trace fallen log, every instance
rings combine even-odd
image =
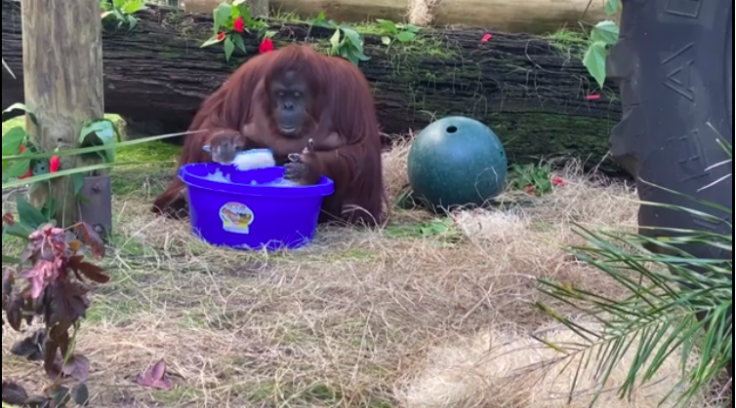
[[[338,21],[363,22],[367,19],[381,18],[396,21],[407,21],[412,24],[421,25],[433,24],[437,25],[460,24],[468,26],[491,27],[496,31],[533,33],[542,34],[555,31],[561,27],[576,27],[583,16],[586,21],[596,22],[607,18],[604,9],[604,2],[583,0],[433,0],[269,0],[272,13],[277,14],[294,13],[303,17],[315,17],[321,12]],[[183,6],[187,12],[209,13],[224,0],[187,0]]]
[[[573,155],[595,166],[608,154],[608,133],[621,116],[616,89],[607,89],[598,100],[586,98],[596,87],[579,60],[580,49],[573,44],[562,44],[549,39],[527,35],[494,33],[491,41],[480,41],[486,32],[480,29],[427,29],[413,42],[387,47],[367,28],[365,38],[365,52],[372,58],[360,66],[373,87],[382,131],[391,134],[404,134],[411,130],[420,130],[434,119],[449,115],[464,115],[478,119],[492,127],[505,143],[512,161],[527,162],[551,155]],[[212,15],[191,14],[157,8],[136,15],[139,21],[134,31],[105,34],[103,38],[106,112],[124,116],[132,133],[151,134],[180,131],[186,128],[202,100],[224,82],[230,73],[257,51],[258,40],[246,36],[247,56],[237,51],[227,64],[221,47],[200,48],[201,43],[212,34]],[[2,0],[2,56],[19,78],[15,81],[3,71],[2,108],[23,100],[21,31],[18,2]],[[332,31],[302,24],[282,24],[274,22],[272,28],[279,31],[274,40],[277,47],[296,41],[311,43],[319,49],[328,49]],[[618,167],[606,161],[601,170],[618,171]]]

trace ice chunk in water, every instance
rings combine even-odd
[[[274,157],[271,151],[266,149],[255,150],[247,151],[237,155],[232,163],[241,171],[261,168],[272,167],[276,165]]]
[[[218,169],[213,173],[211,173],[206,176],[206,179],[210,181],[222,182],[223,183],[230,183],[232,182],[229,175],[224,175],[220,169]]]
[[[285,180],[284,178],[280,178],[273,181],[264,183],[258,183],[254,180],[250,183],[251,185],[272,186],[290,187],[294,186],[298,186],[298,184],[294,182],[289,180]]]

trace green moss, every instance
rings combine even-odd
[[[120,163],[136,162],[137,163],[168,164],[175,162],[181,151],[181,147],[160,141],[156,141],[129,146],[125,146],[118,149],[116,161]]]
[[[551,46],[558,50],[562,54],[570,58],[574,57],[579,59],[583,59],[584,49],[588,42],[588,40],[583,32],[566,29],[560,29],[543,37],[549,41]]]
[[[542,152],[546,156],[563,156],[578,157],[593,165],[600,163],[607,155],[609,149],[607,140],[613,127],[617,122],[613,120],[567,115],[548,114],[536,113],[510,113],[489,115],[484,122],[489,124],[503,142],[511,161],[517,163],[533,163],[545,157],[529,156],[527,152]],[[547,135],[558,135],[551,138]]]

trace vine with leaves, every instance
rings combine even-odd
[[[583,63],[590,74],[596,81],[600,88],[603,88],[606,78],[606,62],[610,49],[618,41],[620,29],[614,20],[608,19],[597,23],[590,31],[588,40],[588,44],[583,57]],[[622,6],[621,0],[606,0],[604,5],[605,13],[610,17],[614,16],[621,10]],[[591,5],[593,0],[589,0]]]
[[[137,26],[137,20],[134,16],[134,14],[147,9],[144,0],[101,0],[100,5],[102,12],[101,16],[103,23],[112,19],[117,22],[117,27],[118,29],[127,23],[129,32]]]
[[[213,12],[214,28],[214,35],[202,44],[202,48],[208,47],[217,44],[223,44],[226,61],[230,60],[236,48],[247,55],[243,34],[255,32],[257,37],[261,40],[261,51],[264,52],[273,49],[271,39],[276,32],[268,30],[268,24],[264,21],[253,18],[246,0],[232,0],[218,5]]]

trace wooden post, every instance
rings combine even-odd
[[[27,128],[35,144],[45,151],[73,148],[78,146],[78,138],[85,120],[102,118],[104,113],[104,100],[100,1],[96,0],[33,1],[21,1],[23,37],[23,63],[25,104],[37,119],[37,125],[28,117]],[[49,198],[54,199],[58,207],[56,218],[59,225],[67,226],[80,220],[80,214],[72,180],[66,177],[56,179],[50,183],[39,183],[32,189],[30,199],[33,204],[40,207]],[[75,156],[64,156],[61,161],[61,170],[73,168],[81,161]]]

